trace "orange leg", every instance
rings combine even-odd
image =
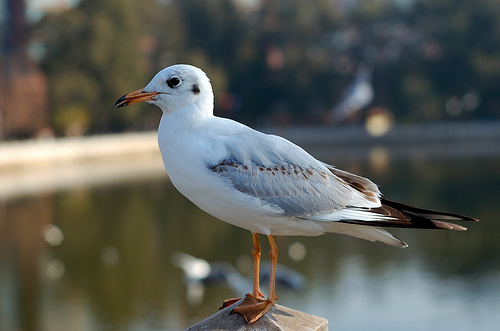
[[[253,288],[252,295],[257,298],[264,298],[264,296],[260,290],[260,267],[261,249],[259,241],[258,234],[253,232],[252,231],[253,241],[253,245],[252,254],[254,259],[253,274]],[[233,298],[225,300],[220,308],[221,309],[225,308],[241,300],[241,298]]]
[[[253,295],[258,298],[260,297],[262,298],[265,296],[261,293],[260,288],[260,265],[261,249],[259,241],[258,234],[253,232],[252,231],[253,241],[253,247],[252,252],[254,260],[253,279]]]
[[[258,281],[259,273],[259,266],[255,267],[254,264],[254,294],[247,293],[242,303],[232,311],[243,315],[248,324],[254,323],[269,311],[274,306],[276,298],[275,289],[276,268],[278,253],[278,249],[271,234],[268,238],[270,246],[269,254],[271,262],[270,280],[269,287],[269,294],[267,299],[262,299],[258,296],[262,296],[259,289],[259,279]],[[260,263],[260,253],[256,254],[256,252],[260,252],[260,246],[258,243],[258,238],[256,233],[253,233],[254,243],[254,247],[253,251],[254,257],[254,261],[258,266]]]
[[[278,248],[276,244],[272,235],[269,235],[268,238],[270,246],[269,257],[270,257],[271,265],[270,273],[269,288],[269,292],[268,301],[270,298],[273,302],[278,299],[277,298],[275,292],[276,276],[276,272],[278,256]]]

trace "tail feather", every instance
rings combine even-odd
[[[385,216],[384,219],[374,221],[350,220],[342,220],[343,223],[376,226],[410,228],[435,229],[445,229],[463,231],[468,229],[464,227],[447,221],[478,221],[478,220],[467,216],[424,209],[410,206],[400,203],[385,199],[381,199],[382,206],[378,208],[374,208],[369,211]]]

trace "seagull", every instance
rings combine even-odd
[[[114,104],[118,108],[144,101],[157,106],[163,111],[158,130],[158,141],[164,165],[172,183],[182,194],[204,211],[228,223],[251,231],[253,242],[253,288],[233,311],[242,315],[248,324],[254,323],[270,310],[277,299],[275,291],[276,270],[278,250],[273,236],[317,236],[326,233],[339,233],[403,248],[408,246],[381,227],[390,227],[463,230],[467,228],[448,221],[478,221],[470,217],[418,208],[382,198],[378,187],[370,180],[337,168],[316,159],[300,147],[281,137],[260,132],[233,120],[213,115],[214,97],[210,80],[202,70],[191,65],[177,64],[166,68],[157,73],[145,88],[124,95]],[[259,275],[261,251],[258,234],[266,235],[269,242],[270,269],[269,292],[266,299],[260,290]],[[229,300],[226,306],[234,304],[236,300]]]
[[[341,99],[333,107],[329,114],[329,119],[332,124],[339,124],[355,115],[356,113],[370,105],[374,98],[374,90],[371,81],[372,68],[362,64],[358,68],[358,69],[354,78],[343,94]]]

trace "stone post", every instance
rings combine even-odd
[[[242,316],[236,313],[232,313],[233,306],[239,304],[239,301],[233,305],[222,310],[186,329],[185,331],[196,331],[200,330],[207,331],[211,330],[244,331],[268,331],[293,330],[328,331],[328,321],[323,318],[298,311],[279,305],[275,305],[269,312],[256,322],[250,325],[247,324]]]

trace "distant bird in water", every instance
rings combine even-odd
[[[187,290],[187,301],[192,305],[198,305],[202,301],[206,287],[215,284],[222,284],[227,285],[237,292],[245,288],[251,291],[252,287],[252,279],[243,277],[233,265],[227,262],[219,261],[210,263],[204,259],[198,258],[182,252],[174,252],[172,256],[172,263],[184,271],[184,279]],[[306,281],[304,277],[296,271],[287,267],[278,264],[276,275],[276,283],[285,288],[296,290],[304,288]],[[269,268],[265,268],[259,272],[259,278],[261,282],[269,281]]]
[[[354,77],[354,78],[350,84],[345,90],[341,98],[334,106],[328,115],[328,121],[332,124],[339,124],[352,118],[360,111],[369,106],[373,100],[374,96],[374,90],[371,82],[372,68],[364,64],[360,64]]]
[[[210,214],[226,222],[248,230],[252,232],[254,265],[253,274],[253,289],[232,311],[243,316],[248,323],[256,322],[273,307],[277,299],[275,291],[278,249],[273,236],[315,236],[330,232],[343,234],[404,248],[406,244],[381,227],[393,227],[465,230],[465,227],[447,222],[458,221],[476,221],[469,217],[413,207],[382,198],[378,186],[368,179],[339,169],[316,159],[300,147],[281,137],[262,133],[232,120],[213,115],[214,97],[211,84],[204,71],[189,65],[174,65],[159,72],[145,88],[123,95],[114,105],[121,107],[144,101],[160,107],[163,112],[158,133],[159,145],[164,165],[174,186],[192,202]],[[261,294],[259,275],[261,251],[258,234],[266,234],[270,247],[269,255],[271,260],[269,291],[267,299]]]

